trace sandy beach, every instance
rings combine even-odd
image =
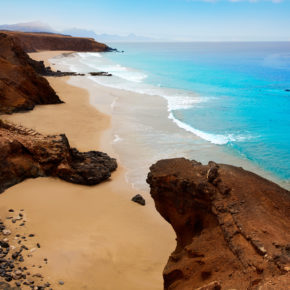
[[[52,178],[46,178],[30,179],[8,189],[1,196],[0,215],[4,218],[9,208],[24,209],[28,225],[23,231],[27,233],[33,233],[41,245],[26,262],[30,264],[39,264],[43,257],[48,258],[48,264],[41,267],[41,272],[52,284],[52,289],[133,289],[163,289],[162,272],[169,255],[175,247],[175,235],[172,229],[157,212],[148,192],[140,192],[135,189],[125,180],[126,171],[118,159],[119,167],[109,181],[93,187],[76,185]],[[90,98],[94,97],[88,90],[67,84],[70,79],[49,77],[48,80],[65,104],[37,106],[33,111],[5,116],[4,119],[36,130],[44,134],[66,134],[72,147],[76,147],[79,151],[98,150],[108,153],[112,157],[118,158],[112,146],[113,138],[109,105],[105,100],[111,98],[110,88],[94,91],[95,97],[105,99],[98,110],[90,104]],[[43,60],[48,64],[48,59],[61,53],[55,51],[30,54],[34,59]],[[143,207],[130,201],[137,193],[143,194],[146,199],[146,206]],[[58,284],[60,280],[65,282],[62,286]]]

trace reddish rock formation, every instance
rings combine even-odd
[[[42,176],[52,176],[60,178],[73,183],[89,185],[94,185],[109,178],[112,171],[117,168],[116,160],[111,158],[105,153],[94,151],[83,153],[78,152],[77,149],[70,148],[66,135],[44,136],[34,131],[0,121],[0,192],[11,186],[20,182],[27,178],[34,178]]]
[[[180,158],[180,159],[161,160],[151,167],[147,180],[151,188],[151,193],[158,211],[173,227],[177,236],[177,247],[170,257],[164,271],[164,289],[176,290],[199,289],[289,289],[290,281],[290,192],[255,174],[234,166],[219,164],[212,162],[206,165]]]
[[[50,104],[61,103],[61,101],[49,84],[47,80],[36,73],[36,68],[40,65],[38,62],[34,61],[25,53],[16,40],[4,34],[0,33],[0,113],[9,113],[26,110],[33,109],[34,106],[38,104]]]
[[[17,38],[22,48],[27,52],[35,52],[39,50],[65,50],[69,51],[92,52],[98,52],[111,51],[112,49],[105,44],[97,42],[91,38],[73,37],[59,34],[41,33],[30,33],[11,31],[0,31],[1,32],[11,36],[14,38]]]

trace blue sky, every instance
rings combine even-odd
[[[101,0],[36,0],[0,0],[0,24],[9,24],[30,21],[43,21],[58,29],[74,27],[91,29],[99,33],[106,33],[123,34],[134,33],[140,35],[176,40],[211,40],[215,41],[224,40],[290,40],[290,0]]]

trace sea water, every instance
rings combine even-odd
[[[97,77],[87,76],[91,80],[103,85],[151,96],[150,103],[139,108],[154,111],[154,96],[160,96],[166,100],[167,111],[166,118],[179,127],[187,138],[181,140],[181,135],[164,134],[164,127],[153,134],[157,121],[144,131],[146,120],[139,115],[135,115],[133,123],[143,129],[133,131],[141,135],[148,134],[152,136],[146,141],[142,136],[142,143],[152,143],[152,147],[161,142],[163,147],[159,157],[185,156],[196,159],[207,148],[203,155],[211,155],[212,150],[225,153],[233,157],[234,163],[240,163],[236,160],[245,160],[265,172],[280,180],[288,187],[290,176],[290,152],[289,148],[290,132],[290,90],[290,43],[286,42],[232,43],[117,43],[112,45],[125,53],[78,53],[77,57],[65,58],[65,62],[71,70],[79,72],[100,71],[106,71],[112,73],[114,77]],[[115,134],[117,144],[123,137]],[[210,159],[221,160],[213,155]],[[193,143],[189,140],[188,136],[192,136]],[[141,99],[136,104],[141,103],[146,100]],[[175,147],[174,154],[169,150]],[[145,149],[149,150],[150,144]],[[200,154],[195,153],[200,149]]]

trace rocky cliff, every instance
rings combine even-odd
[[[289,289],[290,281],[290,192],[255,174],[234,166],[212,163],[205,165],[181,158],[177,159],[161,160],[151,167],[147,181],[150,185],[151,193],[158,211],[173,227],[177,236],[177,247],[170,257],[163,273],[164,281],[164,289],[176,290],[199,289]]]
[[[71,148],[65,135],[44,136],[30,129],[27,129],[0,121],[0,192],[2,192],[7,188],[28,178],[34,178],[44,176],[51,176],[58,177],[69,182],[87,185],[94,185],[109,178],[111,174],[117,167],[116,160],[111,158],[106,154],[101,152],[93,151],[82,153],[75,148]]]
[[[37,69],[40,65],[39,63],[29,58],[29,57],[23,50],[17,40],[11,37],[6,34],[0,33],[0,113],[11,113],[26,110],[33,109],[34,106],[38,104],[50,104],[61,103],[61,101],[49,84],[48,81],[37,73]]]
[[[27,52],[35,52],[41,50],[64,50],[68,51],[91,52],[98,52],[111,51],[111,48],[105,44],[97,42],[91,38],[73,37],[66,35],[47,33],[29,33],[13,31],[1,31],[4,33],[18,40],[21,47]]]

